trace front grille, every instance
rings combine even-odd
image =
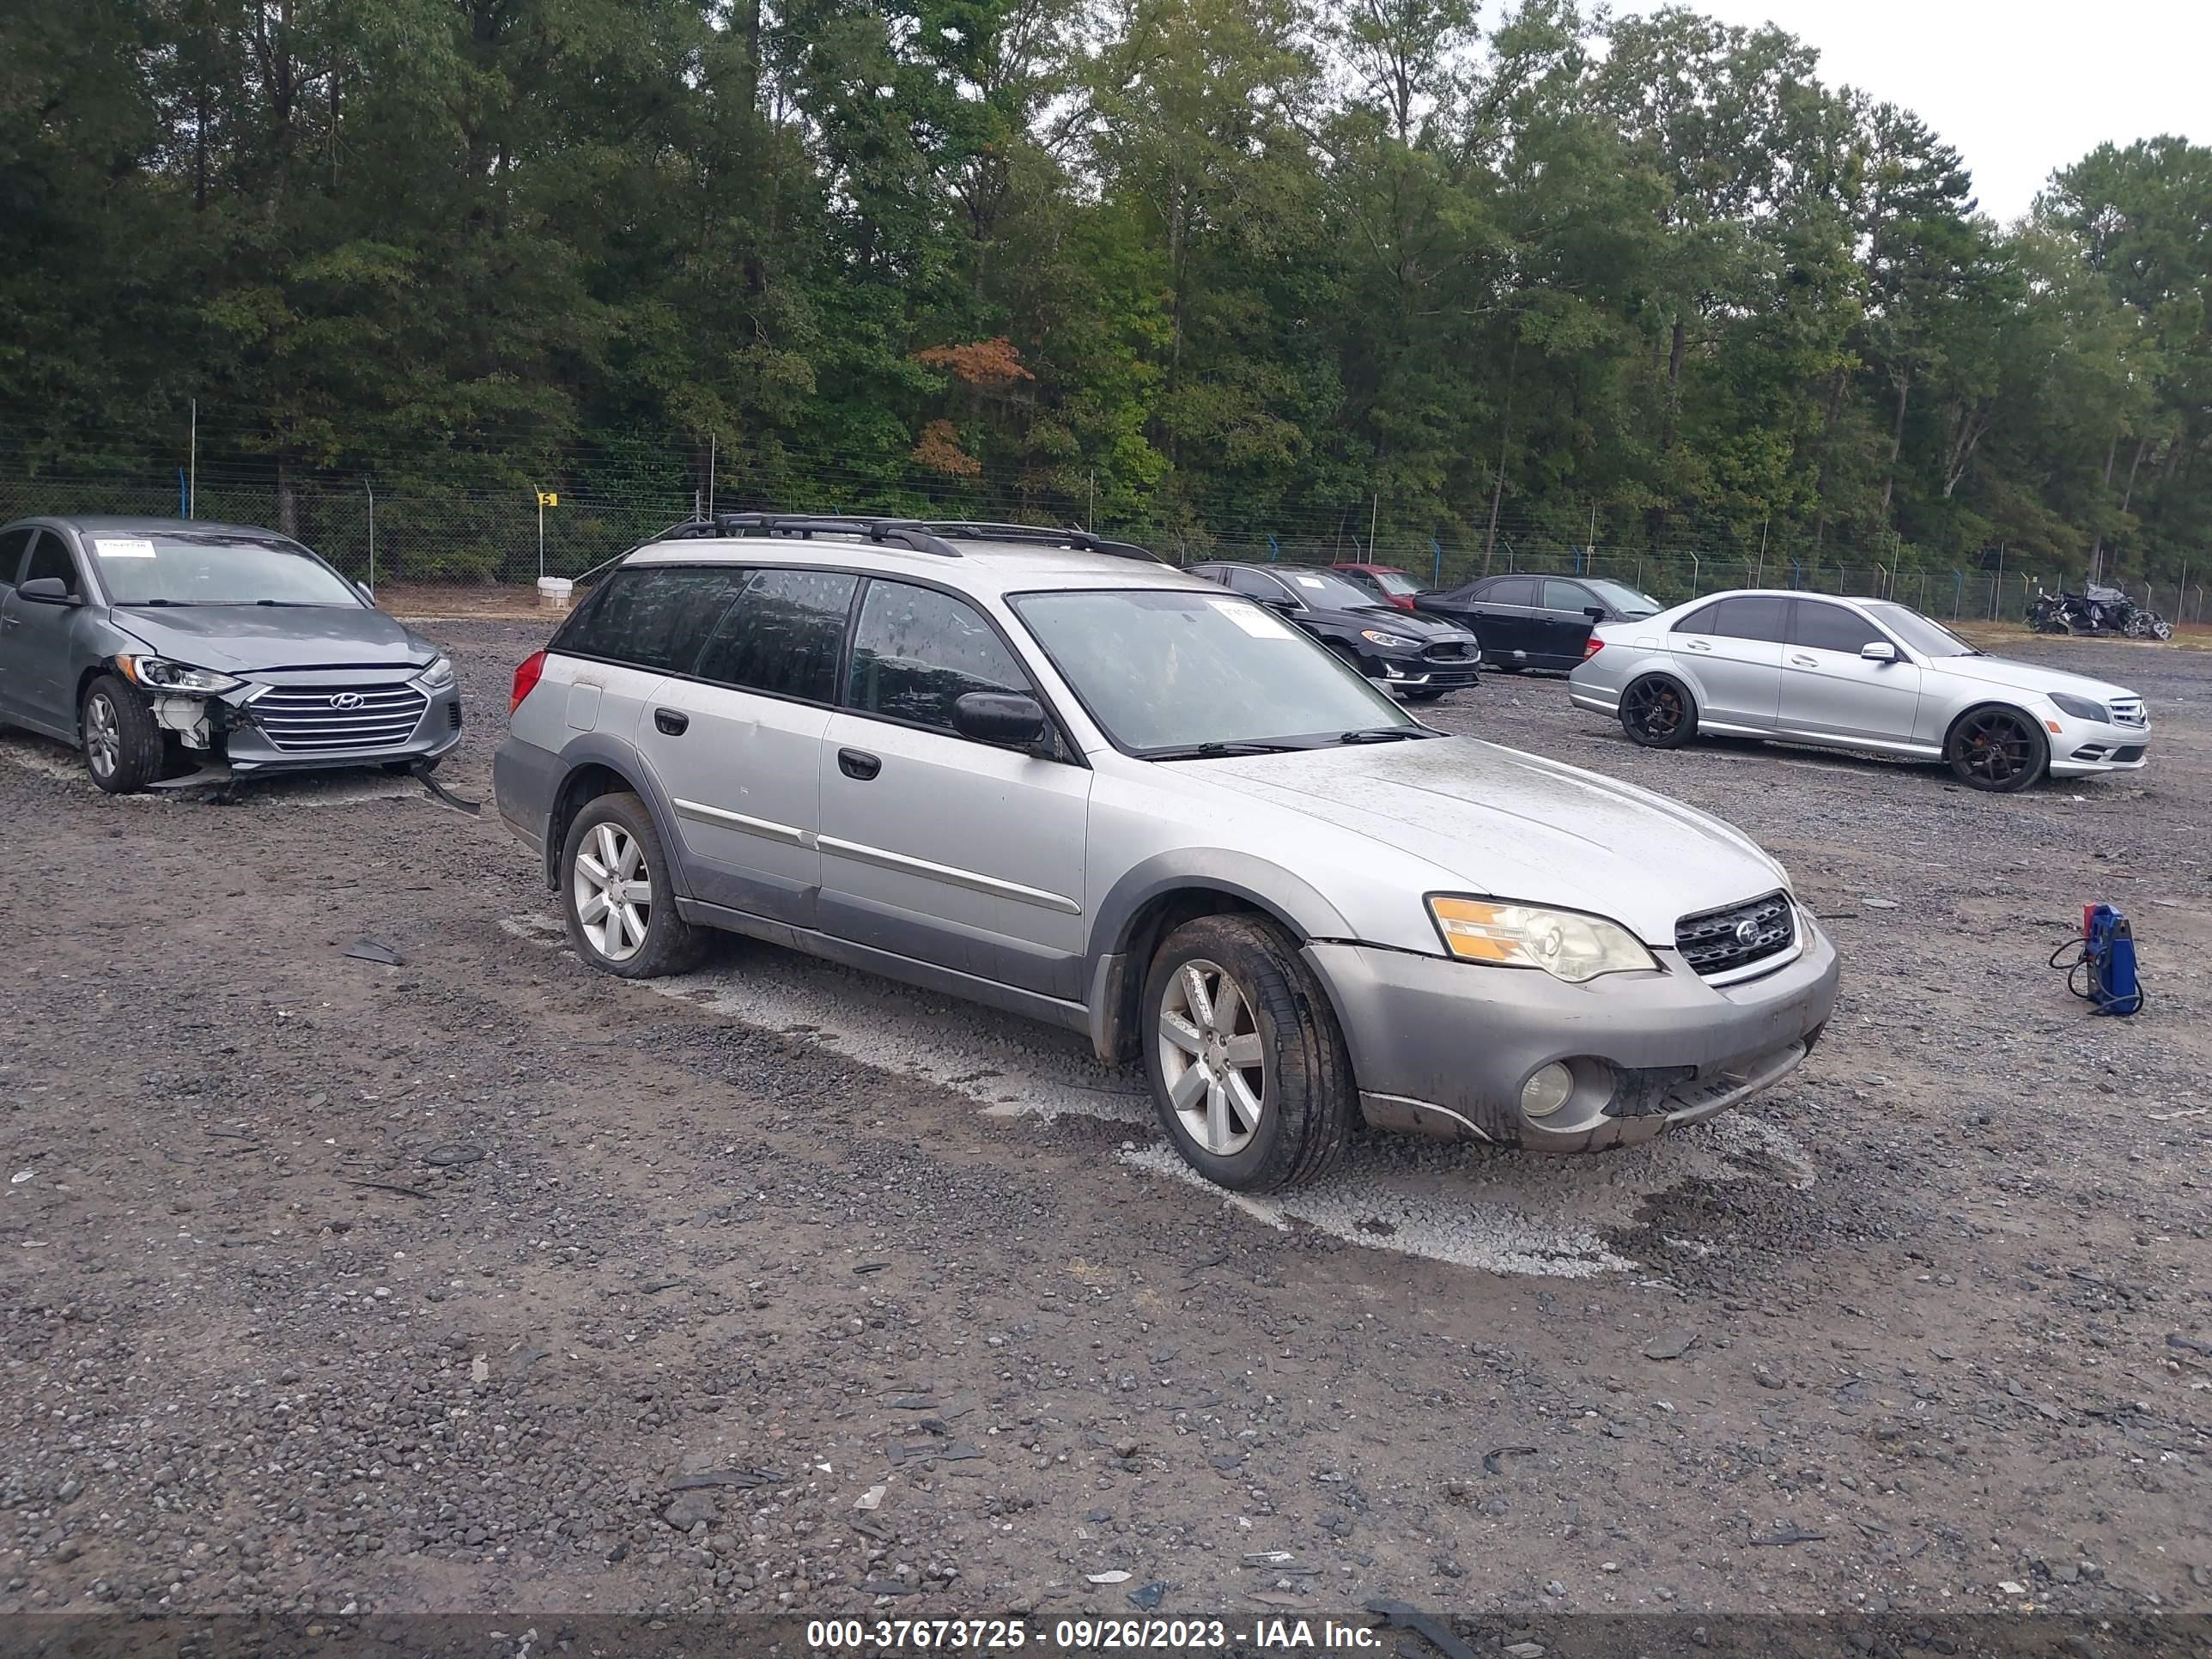
[[[279,688],[258,697],[250,705],[252,715],[275,748],[284,752],[313,753],[388,748],[402,744],[412,735],[429,702],[425,694],[410,685],[368,687]],[[333,699],[359,699],[349,707]]]
[[[1475,647],[1467,642],[1446,641],[1429,645],[1422,653],[1425,659],[1433,661],[1455,661],[1464,660],[1475,654]]]
[[[2144,705],[2140,698],[2112,699],[2108,705],[2112,723],[2140,728],[2147,726],[2147,715]]]
[[[1778,892],[1744,903],[1680,919],[1674,930],[1677,949],[1692,970],[1705,978],[1727,974],[1787,951],[1795,941],[1794,911],[1786,893]]]

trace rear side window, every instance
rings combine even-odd
[[[1287,595],[1281,583],[1271,576],[1254,570],[1231,566],[1227,568],[1226,583],[1233,591],[1265,601],[1281,602]]]
[[[858,578],[848,574],[774,568],[757,571],[720,620],[707,644],[696,672],[702,678],[730,686],[814,702],[836,702],[837,666]]]
[[[1778,642],[1782,641],[1787,601],[1779,598],[1748,597],[1720,600],[1698,610],[1674,625],[1673,632]]]
[[[1497,580],[1480,591],[1480,597],[1486,603],[1502,606],[1535,607],[1538,584],[1531,578],[1507,578]]]
[[[851,708],[951,732],[953,705],[959,696],[975,691],[1029,692],[1030,682],[998,635],[973,606],[939,592],[903,583],[872,580],[862,600],[854,635],[846,701]]]
[[[40,533],[24,571],[23,580],[27,582],[44,577],[60,580],[70,594],[82,597],[82,589],[73,556],[61,538],[49,530]]]
[[[11,586],[16,582],[22,559],[33,538],[38,533],[34,526],[10,531],[0,535],[0,586]]]
[[[552,649],[665,672],[690,673],[714,625],[753,573],[744,568],[665,566],[631,566],[614,572],[555,638]]]
[[[1887,641],[1887,636],[1859,615],[1842,606],[1802,600],[1797,602],[1793,642],[1805,647],[1857,654],[1865,644]]]

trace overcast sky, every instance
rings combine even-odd
[[[1963,156],[1984,210],[2005,222],[2026,211],[2051,173],[2107,141],[2121,144],[2169,132],[2212,144],[2212,0],[1686,0],[1692,9],[1737,25],[1753,26],[1771,21],[1820,50],[1822,81],[1846,84],[1915,111]],[[1620,10],[1655,10],[1658,0],[1615,0]]]

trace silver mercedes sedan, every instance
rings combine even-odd
[[[2125,687],[1986,653],[1932,620],[1894,601],[1746,590],[1696,599],[1646,619],[1599,627],[1586,659],[1570,674],[1570,698],[1578,707],[1617,717],[1631,738],[1649,747],[1675,748],[1701,733],[1759,738],[1945,762],[1968,787],[2002,793],[2024,789],[2040,778],[2141,769],[2149,745],[2144,701]]]

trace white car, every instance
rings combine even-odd
[[[1767,738],[1946,762],[1970,787],[2002,793],[2026,788],[2039,778],[2141,769],[2150,735],[2143,699],[2123,686],[1985,653],[1934,621],[1894,601],[1746,590],[1694,600],[1648,618],[1598,628],[1591,654],[1570,674],[1570,696],[1576,706],[1617,717],[1632,739],[1650,747],[1675,748],[1701,732]]]

